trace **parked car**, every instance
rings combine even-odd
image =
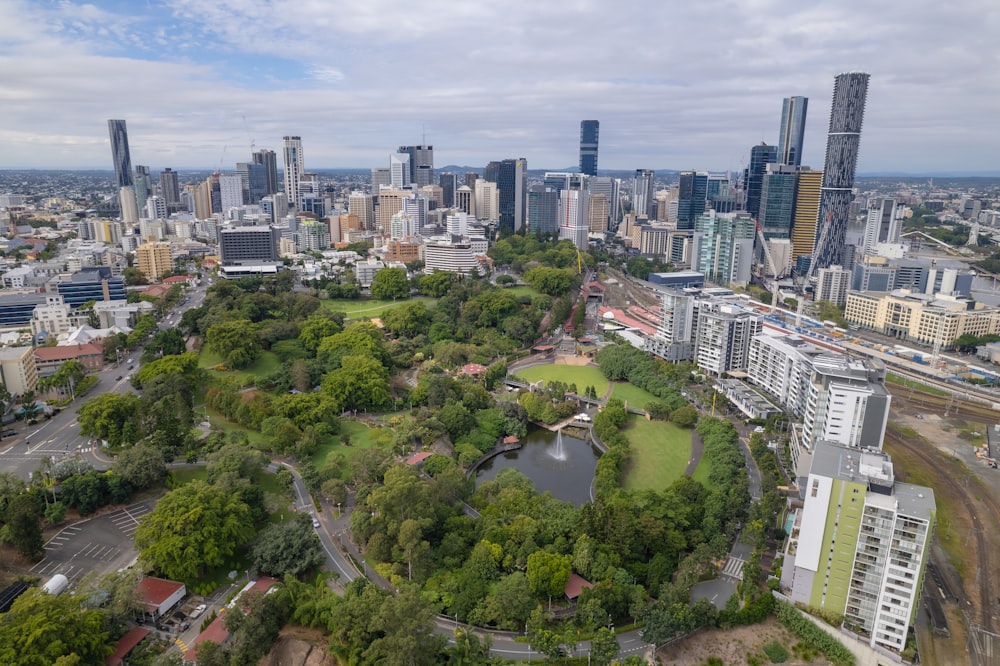
[[[120,381],[122,380],[122,376],[121,375],[117,375],[119,376],[116,376],[115,381]]]
[[[15,430],[6,430],[1,433],[0,434],[0,438],[3,438],[15,436],[17,434]]]
[[[311,520],[312,518],[312,524],[314,528],[318,528],[320,527],[320,523],[317,517],[312,515]]]
[[[204,613],[207,608],[207,604],[200,604],[188,615],[189,619],[195,619],[199,617],[203,613]]]

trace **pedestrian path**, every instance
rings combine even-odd
[[[174,637],[173,641],[180,649],[182,655],[187,653],[189,649],[187,645],[178,637]]]

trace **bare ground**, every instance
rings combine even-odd
[[[785,647],[790,653],[789,659],[784,663],[790,666],[800,666],[808,663],[814,666],[822,666],[831,663],[819,656],[807,662],[796,658],[792,652],[792,646],[799,642],[798,638],[775,620],[771,619],[764,623],[755,625],[736,627],[729,630],[716,629],[700,632],[686,639],[660,649],[657,653],[657,657],[664,666],[701,666],[710,656],[721,658],[724,666],[749,666],[754,657],[759,658],[753,663],[762,664],[771,664],[770,660],[763,654],[762,647],[775,640]]]
[[[281,631],[277,641],[269,654],[261,659],[257,666],[336,666],[338,662],[326,649],[326,640],[319,630],[288,626]]]

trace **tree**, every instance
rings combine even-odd
[[[141,558],[165,576],[187,582],[194,582],[210,568],[222,565],[240,546],[253,536],[254,530],[250,509],[241,498],[225,489],[200,481],[193,481],[169,493],[156,506],[154,510],[143,518],[135,533],[135,542]]]
[[[75,398],[75,387],[86,375],[86,368],[78,359],[70,359],[61,364],[59,368],[50,380],[52,385],[60,388],[69,389]]]
[[[141,443],[123,450],[118,456],[115,462],[114,471],[118,474],[134,489],[140,490],[160,485],[166,477],[166,466],[162,452],[146,444]]]
[[[145,276],[138,268],[132,267],[128,267],[123,270],[123,278],[124,276],[126,286],[139,286],[149,284]]]
[[[89,400],[78,409],[78,420],[81,434],[106,440],[113,446],[121,446],[131,444],[139,438],[138,410],[139,398],[131,393],[122,394],[110,393],[103,393]]]
[[[681,427],[690,428],[696,424],[699,416],[697,410],[689,405],[685,405],[673,410],[670,414],[670,421]]]
[[[310,518],[304,514],[300,514],[295,519],[270,526],[261,531],[254,543],[251,552],[251,560],[254,568],[260,572],[280,578],[288,574],[298,577],[324,562],[324,555],[319,541],[313,529]]]
[[[529,556],[527,562],[527,571],[528,579],[532,592],[542,597],[562,596],[565,591],[565,587],[571,572],[571,558],[567,555],[560,555],[538,550]]]
[[[604,666],[611,663],[619,654],[620,648],[614,633],[611,629],[605,627],[601,627],[592,638],[589,655],[590,661],[600,666]]]
[[[231,443],[224,446],[209,455],[206,467],[209,481],[214,483],[220,478],[226,476],[232,478],[253,479],[267,461],[267,457],[261,452],[239,444]]]
[[[384,268],[375,273],[370,289],[372,296],[380,300],[392,300],[406,298],[409,294],[409,283],[407,278],[405,269],[399,268]]]
[[[2,531],[5,541],[13,545],[20,554],[31,559],[38,558],[43,552],[43,541],[41,524],[42,508],[40,500],[33,493],[23,492],[14,497],[9,503],[6,513],[6,524]]]
[[[0,615],[0,663],[16,666],[42,666],[50,664],[102,664],[113,651],[109,633],[105,622],[106,612],[99,610],[83,610],[85,600],[70,594],[54,596],[33,588],[16,600],[8,613]]]
[[[436,270],[428,275],[421,276],[418,281],[418,287],[421,293],[436,298],[440,298],[446,295],[451,288],[456,276],[454,272],[447,271]]]
[[[228,366],[237,369],[245,368],[252,364],[261,353],[262,349],[258,335],[258,326],[245,318],[216,324],[210,327],[206,333],[206,343],[210,349],[220,355]]]
[[[540,266],[530,270],[524,274],[524,280],[535,289],[544,294],[551,296],[560,296],[568,292],[572,283],[572,276],[567,270],[545,266]]]
[[[341,409],[375,409],[382,408],[390,402],[388,370],[377,360],[366,356],[349,355],[341,358],[341,366],[327,375],[323,382],[322,387],[324,393],[334,399],[334,403]]]
[[[186,342],[182,333],[178,328],[169,328],[155,333],[143,352],[142,361],[146,362],[169,355],[179,355],[185,353],[186,349]]]
[[[342,327],[331,317],[320,314],[314,314],[300,324],[298,339],[302,342],[303,348],[315,353],[323,339],[333,335],[341,331]]]
[[[386,312],[382,318],[387,331],[406,337],[412,337],[426,330],[430,323],[430,315],[424,302],[416,301],[398,306]]]

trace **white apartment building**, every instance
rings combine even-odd
[[[31,332],[35,336],[44,331],[51,338],[55,338],[68,332],[72,328],[86,322],[87,316],[72,316],[70,306],[64,303],[63,295],[47,295],[45,304],[37,305],[33,310],[30,324]]]
[[[761,315],[755,311],[733,303],[712,300],[699,303],[696,336],[696,361],[700,369],[718,377],[732,370],[744,370],[747,366],[750,342],[762,329]]]
[[[696,294],[674,289],[658,288],[661,298],[661,311],[662,317],[654,335],[646,338],[644,345],[644,350],[668,361],[676,362],[694,359],[695,341],[695,334],[697,323]]]
[[[425,273],[430,274],[437,270],[451,271],[468,275],[474,269],[479,271],[479,260],[471,242],[467,238],[457,242],[449,238],[434,237],[426,242],[424,249]]]
[[[802,417],[805,411],[809,385],[813,371],[813,360],[825,351],[796,335],[791,335],[771,330],[764,330],[751,341],[747,366],[748,380],[778,401],[786,411],[798,418]]]
[[[841,354],[830,353],[818,356],[812,360],[813,373],[809,383],[803,422],[803,437],[805,444],[811,448],[821,440],[851,447],[880,449],[885,431],[891,398],[884,385],[884,368],[877,368],[871,361],[851,358]]]
[[[851,282],[852,273],[839,265],[834,265],[827,267],[817,270],[817,282],[815,290],[815,301],[828,301],[838,306],[843,305],[846,299],[846,294]]]

